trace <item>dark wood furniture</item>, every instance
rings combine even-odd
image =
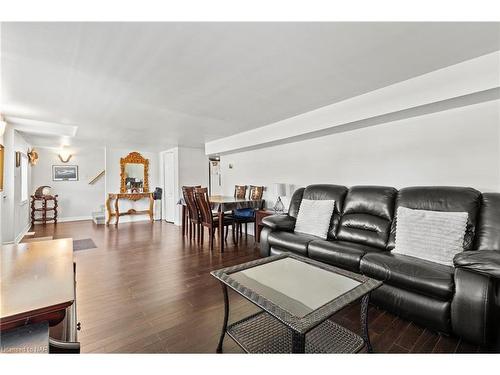
[[[185,213],[183,213],[183,235],[185,235],[184,225],[186,224],[185,220],[188,220],[188,232],[190,241],[196,237],[198,242],[202,241],[201,240],[201,217],[196,201],[194,194],[194,188],[201,188],[201,186],[183,186],[182,188],[183,196],[186,206],[183,206],[183,211],[187,207],[187,216],[188,217],[184,218]]]
[[[45,195],[39,196],[31,195],[31,225],[33,226],[36,222],[40,222],[44,224],[53,221],[56,225],[57,221],[58,210],[57,212],[58,204],[58,195]],[[36,213],[40,213],[42,217],[37,217]],[[37,207],[37,203],[41,203],[41,207]],[[50,205],[49,202],[54,202]],[[48,213],[52,212],[52,214]]]
[[[48,321],[50,325],[58,324],[65,316],[66,308],[73,304],[75,299],[74,286],[73,251],[72,239],[61,239],[57,240],[44,241],[2,246],[1,271],[1,287],[2,297],[0,303],[0,330],[7,329],[34,322]]]
[[[255,219],[254,232],[255,240],[256,242],[260,242],[260,234],[263,228],[262,219],[268,216],[274,215],[276,213],[275,212],[271,210],[264,209],[262,210],[256,210],[255,213]]]
[[[201,229],[201,244],[203,244],[204,236],[204,227],[208,228],[209,232],[209,244],[210,250],[213,250],[213,244],[216,228],[219,232],[219,241],[223,243],[225,240],[224,231],[228,232],[228,227],[232,225],[233,241],[235,241],[234,228],[234,220],[230,217],[224,218],[223,212],[219,212],[218,216],[214,216],[212,210],[208,194],[208,188],[195,188],[194,192],[196,203],[200,213]]]
[[[154,202],[153,193],[149,192],[145,192],[141,193],[109,193],[106,201],[106,205],[108,216],[106,224],[109,225],[112,218],[115,217],[115,225],[118,225],[120,216],[133,215],[149,215],[151,222],[154,222],[153,212]],[[137,201],[142,199],[149,199],[149,208],[146,210],[142,210],[138,211],[134,209],[130,209],[125,212],[120,212],[119,207],[119,201],[122,200]],[[114,211],[112,211],[111,203],[114,199]]]
[[[245,185],[235,185],[234,196],[235,198],[240,199],[245,199],[246,195],[247,186]]]
[[[80,347],[76,334],[81,325],[77,323],[76,306],[76,265],[73,261],[73,239],[59,239],[2,246],[1,271],[0,285],[2,297],[0,301],[0,329],[1,333],[30,324],[45,323],[52,327],[60,326],[60,336],[56,338],[49,338],[49,352],[64,352],[79,353]]]
[[[226,213],[238,209],[249,208],[258,209],[263,206],[264,201],[262,200],[239,199],[229,196],[214,195],[209,197],[209,202],[212,210],[217,211],[219,220],[219,228],[221,229],[219,233],[219,248],[223,253],[224,249],[224,231],[222,230],[223,226],[223,221],[226,216]],[[188,214],[187,205],[183,198],[177,203],[183,205],[182,214],[182,233],[185,234],[187,228]]]

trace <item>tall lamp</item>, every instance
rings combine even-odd
[[[281,199],[282,195],[284,198],[286,195],[286,184],[282,183],[275,183],[274,185],[275,193],[277,197],[276,203],[275,204],[273,208],[276,214],[283,214],[285,209],[284,205]]]

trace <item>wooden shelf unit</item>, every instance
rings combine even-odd
[[[31,223],[32,227],[36,222],[41,222],[45,224],[52,221],[57,225],[58,205],[58,195],[49,195],[39,196],[31,195]],[[36,212],[40,212],[43,215],[40,217],[36,217]],[[37,202],[41,202],[41,207],[36,207]],[[52,202],[54,203],[49,207],[48,202]],[[50,211],[52,216],[46,216]]]

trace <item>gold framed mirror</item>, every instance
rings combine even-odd
[[[131,152],[125,157],[120,159],[121,176],[120,193],[149,192],[149,180],[148,176],[149,164],[149,160],[145,158],[138,152]]]

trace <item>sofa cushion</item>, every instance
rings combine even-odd
[[[366,245],[345,241],[337,241],[315,240],[310,242],[308,248],[308,254],[310,258],[318,260],[338,267],[354,271],[359,271],[359,266],[361,258],[368,252],[380,252],[380,249]]]
[[[387,243],[393,216],[395,201],[397,191],[394,187],[376,186],[355,186],[350,188],[344,202],[344,207],[341,218],[337,235],[337,239],[347,241],[360,243],[385,249]]]
[[[404,255],[387,253],[368,253],[361,259],[360,266],[360,271],[367,276],[380,280],[390,285],[444,300],[451,300],[454,290],[454,268],[440,264]]]
[[[461,187],[449,187],[429,186],[427,187],[410,187],[399,190],[396,201],[396,209],[401,206],[413,209],[435,211],[464,212],[468,212],[468,224],[466,234],[464,240],[464,250],[469,250],[472,248],[477,220],[479,210],[481,202],[481,193],[473,188]],[[395,245],[396,224],[397,218],[392,223],[388,246],[388,249],[393,249]]]
[[[344,186],[339,185],[319,184],[314,185],[310,185],[305,188],[303,195],[303,199],[318,200],[334,200],[335,202],[334,212],[331,219],[327,239],[335,239],[340,218],[340,214],[343,210],[343,204],[348,189]]]
[[[285,232],[280,231],[276,232],[271,232],[268,237],[269,244],[272,248],[276,248],[289,251],[303,256],[307,256],[308,252],[308,245],[311,241],[319,239],[319,237],[303,234],[299,234],[291,232]]]

